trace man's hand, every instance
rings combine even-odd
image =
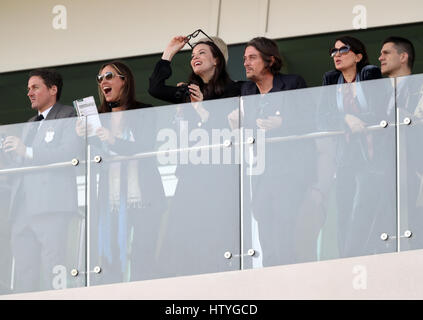
[[[277,128],[281,126],[282,124],[282,117],[280,116],[270,116],[264,119],[262,118],[256,119],[256,123],[259,129],[269,130]]]
[[[20,138],[19,138],[15,136],[7,136],[3,144],[3,150],[6,152],[14,152],[19,155],[23,157],[25,156],[26,152],[26,147]]]
[[[103,127],[101,127],[96,130],[96,134],[100,139],[101,141],[105,141],[109,143],[109,144],[113,144],[115,143],[115,139],[114,137],[109,130]]]
[[[239,119],[239,115],[240,111],[238,109],[234,109],[228,116],[228,118],[229,124],[232,130],[238,129],[240,125]]]

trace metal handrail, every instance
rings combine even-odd
[[[102,159],[102,161],[113,162],[141,159],[162,155],[166,155],[190,151],[196,151],[220,148],[223,147],[227,147],[231,145],[237,146],[241,144],[240,142],[232,142],[228,143],[201,146],[181,148],[168,150],[146,152],[125,156],[120,155],[109,159]],[[286,141],[310,139],[331,137],[333,136],[342,135],[346,133],[345,131],[322,131],[320,132],[316,132],[300,135],[294,135],[282,137],[265,138],[265,143],[287,142]],[[74,159],[71,161],[60,162],[37,166],[31,166],[15,168],[0,169],[0,174],[22,173],[40,170],[58,168],[63,168],[73,166],[75,166]],[[385,128],[381,125],[374,125],[366,127],[365,131],[373,131]],[[78,164],[87,164],[86,160],[78,160]],[[91,158],[90,163],[98,162]],[[242,144],[249,144],[246,141]]]

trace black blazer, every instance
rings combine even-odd
[[[386,137],[383,135],[390,131],[386,130],[371,133],[373,141],[372,146],[373,153],[369,155],[369,150],[366,133],[351,135],[348,142],[344,136],[337,137],[336,161],[339,166],[361,166],[368,165],[372,166],[372,170],[380,170],[376,167],[383,167],[383,158],[386,157],[386,150],[384,151]],[[347,89],[350,84],[343,85],[344,81],[341,71],[333,70],[324,74],[323,79],[323,85],[334,85],[339,84],[343,86],[331,86],[327,88],[322,88],[320,100],[318,105],[317,124],[318,129],[324,131],[340,131],[350,132],[350,129],[345,120],[345,114],[352,112],[350,110],[345,111],[339,104],[341,98],[343,98],[343,89]],[[352,114],[368,125],[375,125],[379,124],[381,120],[387,120],[386,115],[386,108],[388,104],[386,100],[387,92],[383,81],[379,83],[370,83],[360,86],[356,86],[361,88],[361,94],[358,94],[354,97],[355,105],[360,109]],[[367,65],[357,74],[356,83],[368,80],[380,79],[382,76],[379,67],[372,65]]]
[[[358,82],[359,81],[378,79],[382,78],[382,76],[380,68],[376,66],[372,65],[368,65],[364,67],[363,67],[359,74],[358,73],[359,78]],[[332,70],[327,72],[326,72],[323,77],[323,81],[322,85],[327,85],[338,84],[339,79],[342,75],[342,72],[337,70]]]
[[[322,95],[320,98],[318,116],[318,128],[321,130],[349,130],[348,126],[346,126],[343,120],[344,115],[337,110],[336,89],[327,88],[327,90],[322,89]],[[366,111],[362,111],[358,117],[367,123],[376,123],[377,118],[380,117],[383,112],[380,107],[380,102],[377,94],[371,90],[373,86],[365,85],[363,89],[368,104],[374,106]],[[356,82],[383,78],[379,67],[372,65],[366,65],[357,75]],[[337,70],[333,70],[325,73],[323,77],[323,86],[329,85],[342,84],[343,82],[343,77],[341,72]]]
[[[243,100],[243,105],[244,111],[242,125],[248,131],[252,130],[257,137],[256,129],[258,129],[256,121],[261,118],[263,119],[273,116],[280,116],[282,119],[282,126],[265,132],[265,138],[282,137],[305,134],[314,131],[314,116],[313,109],[309,108],[307,101],[309,101],[309,90],[303,90],[294,94],[288,94],[284,93],[276,94],[276,92],[304,88],[306,88],[306,83],[302,77],[298,75],[277,74],[273,80],[273,86],[269,93],[261,96],[255,83],[251,81],[244,83],[242,90],[242,96],[251,95]],[[275,176],[282,176],[290,173],[293,168],[301,168],[295,178],[303,181],[313,179],[315,175],[315,151],[314,142],[310,139],[299,143],[295,139],[290,141],[286,141],[282,143],[266,143],[264,160],[265,164],[263,174],[255,176],[252,179],[262,179],[270,175],[269,179],[276,179]],[[280,177],[281,182],[283,178]]]
[[[289,74],[283,74],[279,73],[274,76],[273,82],[273,86],[270,92],[275,92],[303,88],[307,87],[305,80],[301,76],[297,75]],[[241,93],[242,96],[249,95],[260,94],[259,89],[253,81],[248,81],[242,84]]]
[[[182,95],[177,95],[177,93],[180,89],[179,87],[166,85],[165,81],[172,76],[172,71],[170,61],[161,59],[157,63],[153,72],[149,80],[149,87],[148,91],[150,95],[154,97],[174,104],[180,103],[191,102],[186,100],[186,97]],[[223,94],[219,96],[205,97],[204,100],[209,100],[213,99],[235,97],[240,95],[240,91],[242,82],[237,82],[230,80],[225,87]]]

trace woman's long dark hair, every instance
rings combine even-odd
[[[121,106],[126,106],[128,110],[131,109],[135,109],[139,108],[141,103],[136,100],[135,93],[135,82],[133,74],[129,67],[124,63],[120,61],[112,61],[102,65],[99,71],[99,75],[106,66],[112,67],[120,75],[124,76],[124,84],[119,101],[115,101]],[[113,111],[110,105],[106,100],[103,92],[98,85],[98,90],[100,101],[99,113],[104,113]]]
[[[226,86],[231,80],[226,70],[226,64],[225,59],[222,53],[218,47],[211,41],[199,41],[194,47],[200,44],[205,44],[209,46],[211,50],[213,57],[217,59],[216,69],[212,78],[206,85],[202,80],[201,77],[192,72],[189,78],[189,83],[198,84],[203,94],[204,100],[219,98],[224,92]]]
[[[370,64],[367,52],[365,46],[361,41],[356,38],[349,36],[343,36],[336,39],[335,42],[340,41],[345,44],[350,46],[351,47],[351,51],[355,53],[356,54],[362,54],[362,59],[358,62],[356,66],[357,72],[358,74],[362,69],[363,67]]]

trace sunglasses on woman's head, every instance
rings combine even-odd
[[[122,75],[116,74],[114,73],[109,71],[101,75],[97,75],[97,82],[100,84],[104,79],[109,80],[113,79],[116,75],[117,76],[123,79],[126,78]]]
[[[341,54],[343,54],[348,53],[351,49],[352,48],[348,45],[346,45],[339,48],[332,48],[329,52],[331,57],[333,57],[339,52]]]
[[[197,37],[200,33],[200,32],[206,36],[211,42],[214,42],[209,36],[200,29],[195,30],[193,33],[192,33],[186,36],[188,45],[192,48],[195,46],[193,45],[189,42],[192,38],[193,38]]]

